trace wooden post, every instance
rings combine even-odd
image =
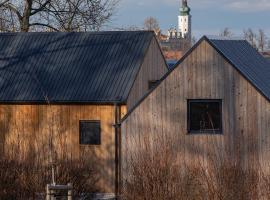
[[[46,200],[51,200],[50,196],[52,195],[50,195],[49,184],[47,184],[46,189]]]
[[[73,187],[71,183],[68,183],[68,200],[72,200],[73,191]]]

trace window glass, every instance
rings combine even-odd
[[[195,132],[215,132],[220,133],[222,130],[222,101],[220,100],[189,100],[188,103],[188,128],[190,133]]]
[[[80,121],[80,144],[85,145],[100,145],[101,143],[101,134],[100,121]]]

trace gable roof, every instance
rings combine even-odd
[[[254,48],[245,40],[241,39],[233,38],[227,38],[217,37],[205,36],[205,39],[232,65],[262,94],[270,101],[270,63]]]
[[[238,38],[230,38],[210,36],[203,36],[180,60],[176,63],[174,68],[167,72],[154,87],[137,102],[129,111],[121,120],[120,124],[127,119],[130,114],[165,80],[193,51],[195,49],[203,42],[201,41],[206,41],[234,67],[264,96],[270,101],[270,63],[255,49],[245,40]]]
[[[153,38],[155,37],[153,32],[145,31],[123,32],[99,32],[77,33],[0,33],[0,102],[8,102],[12,103],[23,102],[37,102],[44,103],[47,96],[51,103],[117,103],[125,101],[136,77],[148,48]]]

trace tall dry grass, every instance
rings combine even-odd
[[[65,184],[72,183],[74,190],[73,192],[74,196],[80,196],[84,194],[97,192],[101,189],[96,185],[100,178],[97,175],[97,169],[95,161],[89,161],[89,155],[83,150],[76,157],[72,155],[72,146],[67,139],[66,133],[55,123],[59,121],[60,111],[53,109],[49,104],[48,111],[48,116],[51,117],[48,124],[44,125],[43,129],[36,133],[42,135],[38,137],[34,134],[29,137],[30,134],[24,130],[22,130],[17,121],[11,120],[10,125],[11,129],[4,134],[3,141],[0,141],[0,200],[17,200],[40,199],[44,199],[46,185],[52,183],[52,166],[54,166],[56,184]],[[5,134],[10,137],[5,138]]]
[[[151,141],[149,138],[145,137],[136,141],[136,149],[132,149],[132,145],[127,145],[125,161],[123,170],[122,195],[122,199],[129,200],[162,200],[166,199],[175,200],[255,200],[270,199],[270,174],[262,173],[262,170],[246,169],[242,168],[239,162],[230,161],[229,159],[225,159],[218,158],[214,155],[208,155],[208,163],[207,168],[203,161],[193,165],[180,161],[175,152],[172,140],[161,138]]]
[[[13,153],[2,154],[0,158],[0,200],[16,200],[39,199],[44,199],[45,195],[45,186],[52,183],[52,164],[48,162],[44,162],[45,158],[43,156],[33,152],[27,157],[20,159],[20,153],[17,147],[11,148]],[[88,157],[81,156],[81,158],[73,158],[67,155],[57,158],[56,154],[53,164],[55,169],[55,179],[57,184],[65,184],[72,183],[74,188],[74,196],[80,196],[83,194],[96,192],[100,189],[95,186],[98,180],[96,169],[94,163],[92,165],[86,158]],[[13,155],[17,154],[17,158]]]

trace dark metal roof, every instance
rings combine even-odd
[[[45,102],[45,96],[47,96],[51,102],[60,103],[70,102],[75,103],[112,103],[125,101],[136,77],[150,43],[154,36],[153,32],[141,31],[134,32],[103,32],[81,33],[0,33],[0,102]]]
[[[208,40],[211,45],[222,55],[227,59],[229,63],[233,65],[239,72],[261,92],[264,96],[270,100],[270,63],[254,48],[245,40],[234,38],[236,39],[230,38],[215,37],[205,36],[206,40]]]
[[[177,60],[168,60],[166,61],[169,69],[170,70],[172,69],[177,66],[174,65],[177,63]]]

